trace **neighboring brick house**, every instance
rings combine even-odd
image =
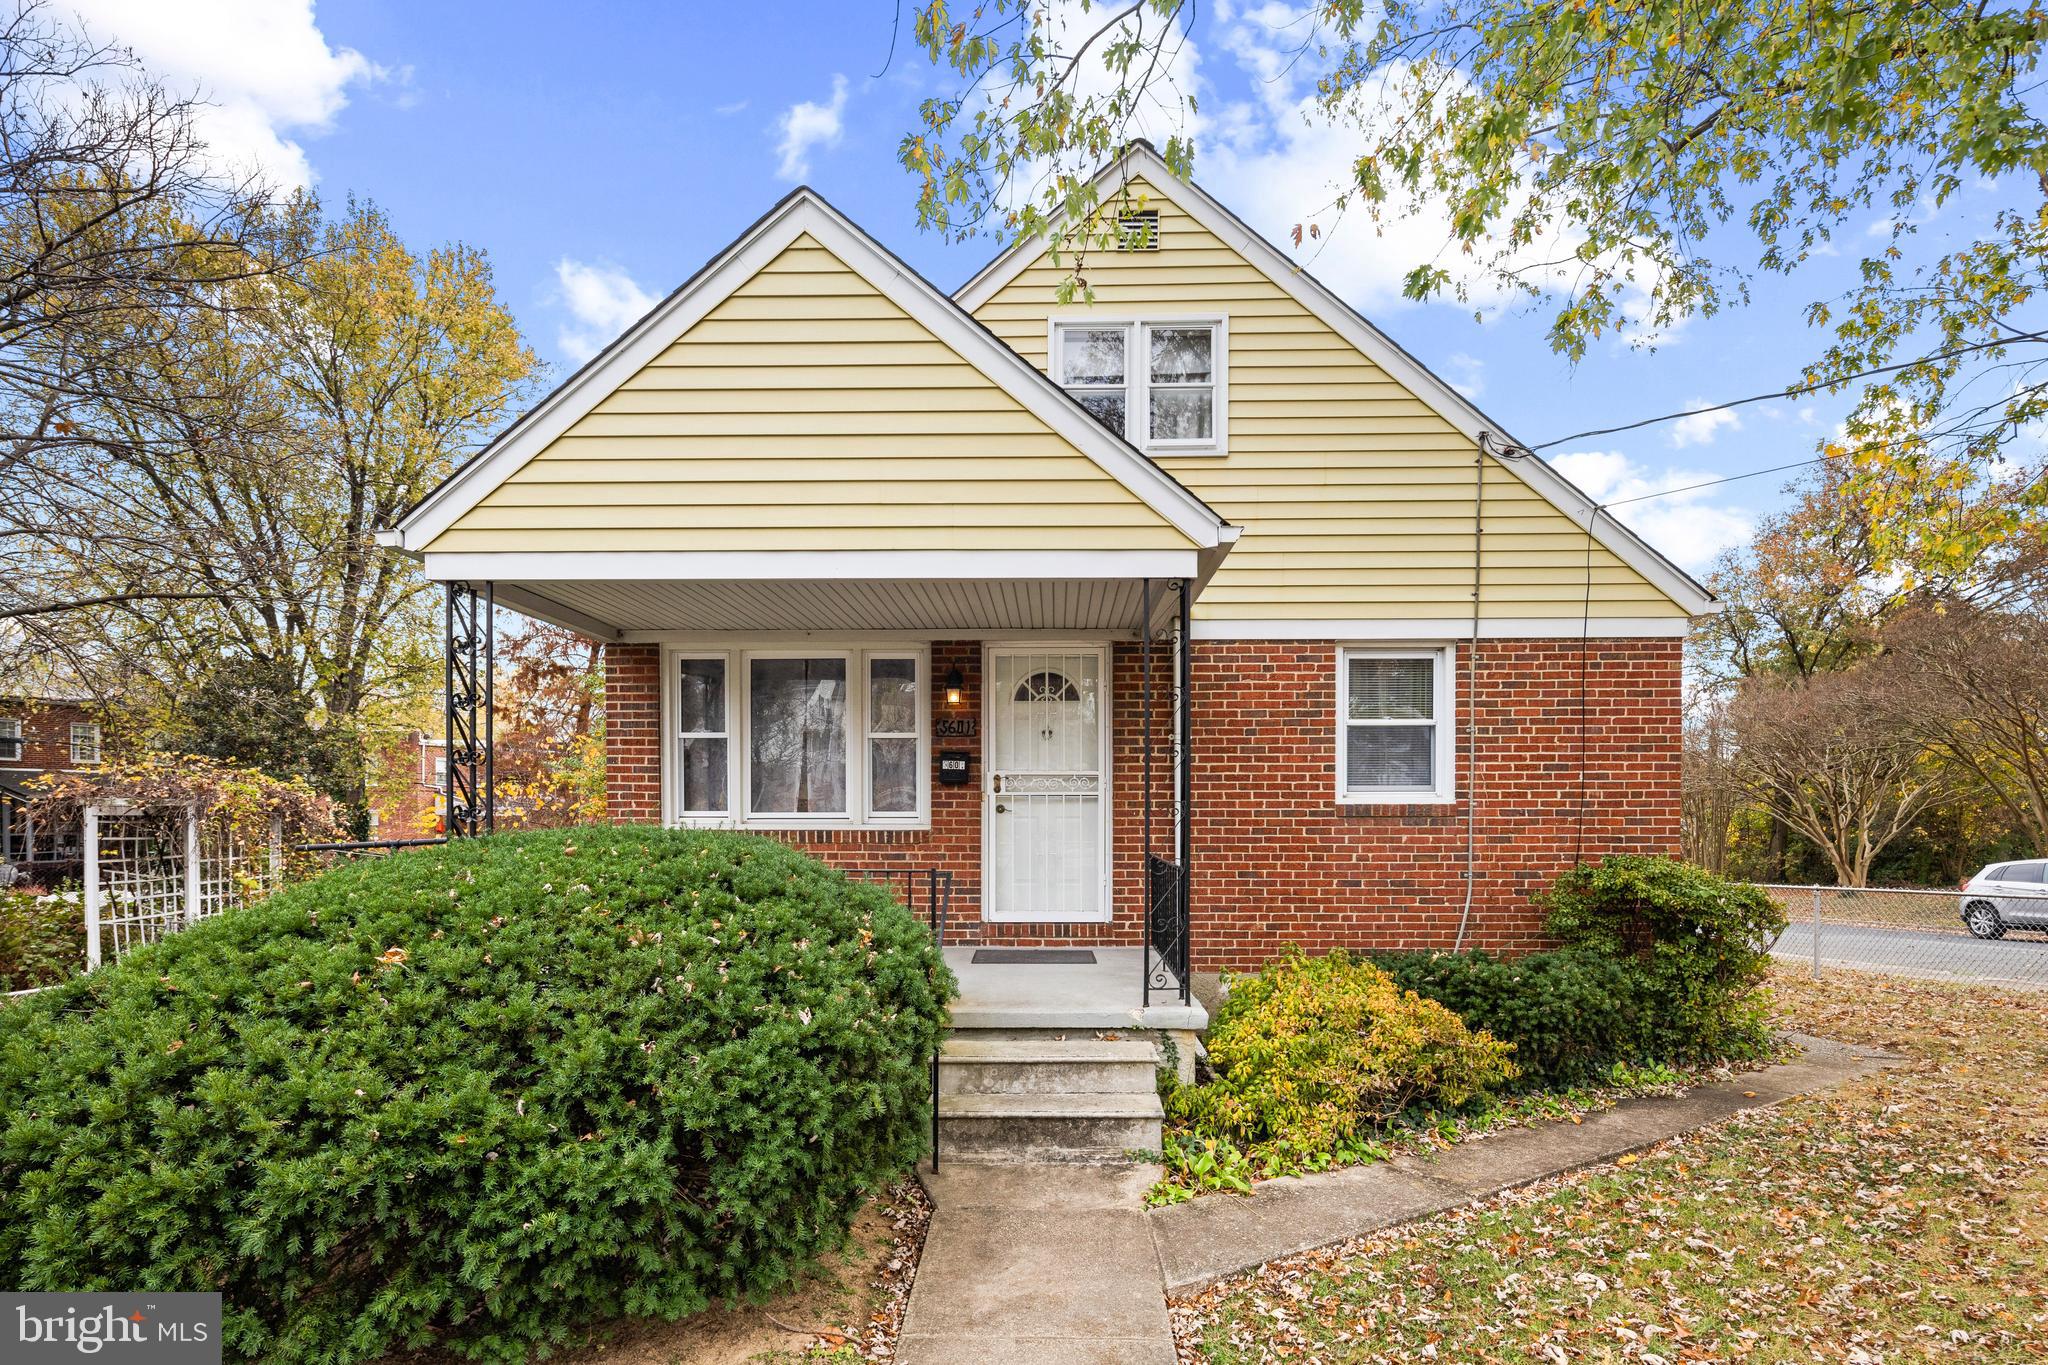
[[[374,750],[369,838],[398,840],[431,837],[445,831],[446,740],[412,728]]]
[[[0,863],[14,864],[76,858],[78,852],[76,830],[36,826],[27,813],[25,798],[34,796],[38,778],[92,770],[102,759],[103,729],[98,709],[87,702],[69,697],[0,697]]]
[[[954,874],[951,941],[1120,947],[1190,932],[1194,969],[1252,968],[1285,947],[1524,947],[1540,932],[1529,896],[1577,858],[1678,850],[1681,640],[1712,597],[1213,200],[1140,147],[1103,175],[1141,195],[1144,230],[1086,260],[1091,302],[1058,303],[1063,268],[1024,242],[947,297],[808,190],[798,190],[415,509],[385,542],[421,554],[434,580],[494,584],[497,601],[605,640],[608,806],[613,819],[760,829],[848,866],[944,867]],[[1176,801],[1183,730],[1190,802]]]

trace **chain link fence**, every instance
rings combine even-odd
[[[2048,894],[1768,885],[1760,887],[1783,907],[1790,922],[1771,949],[1782,962],[1810,965],[1816,978],[1833,969],[1888,973],[1926,978],[2048,988]]]

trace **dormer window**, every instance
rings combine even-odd
[[[1057,382],[1103,425],[1146,452],[1159,455],[1224,454],[1225,322],[1220,318],[1146,320],[1054,322],[1052,340]]]

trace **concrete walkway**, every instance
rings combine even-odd
[[[1165,1303],[1163,1278],[1142,1196],[1160,1174],[1155,1166],[979,1165],[942,1162],[941,1172],[920,1171],[935,1208],[898,1341],[897,1359],[905,1365],[1173,1365],[1177,1359]]]
[[[1693,1088],[1681,1097],[1631,1099],[1576,1124],[1557,1122],[1507,1130],[1435,1155],[1259,1184],[1253,1197],[1213,1196],[1147,1212],[1142,1197],[1159,1172],[1153,1167],[946,1164],[938,1175],[920,1173],[936,1205],[897,1349],[903,1365],[1173,1365],[1175,1358],[1165,1299],[1263,1264],[1488,1197],[1500,1191],[1621,1156],[1740,1113],[1834,1087],[1893,1063],[1890,1054],[1798,1037],[1806,1053],[1795,1061]]]

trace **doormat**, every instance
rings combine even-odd
[[[1097,960],[1093,950],[1069,948],[976,948],[971,959],[972,964],[1058,964],[1093,965]]]

